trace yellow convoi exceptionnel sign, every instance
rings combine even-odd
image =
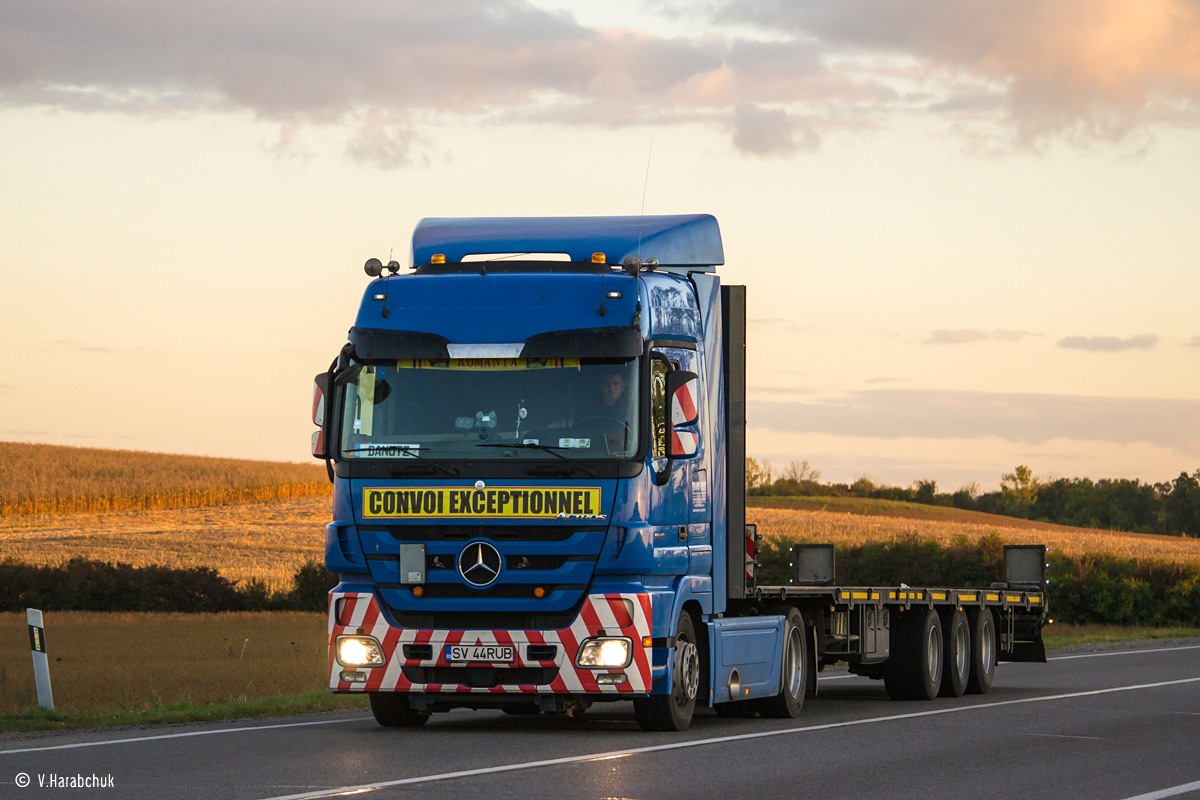
[[[517,487],[476,489],[472,487],[365,487],[363,491],[363,519],[408,518],[554,518],[561,516],[601,516],[601,487]]]

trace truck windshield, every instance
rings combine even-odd
[[[637,453],[638,359],[406,359],[362,365],[345,388],[340,453],[347,459],[402,459],[418,455],[433,459],[545,459],[550,456],[541,448],[552,448],[573,460],[625,459]],[[479,447],[509,443],[539,447]]]

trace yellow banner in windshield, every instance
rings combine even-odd
[[[519,370],[570,368],[579,369],[581,360],[577,358],[477,358],[451,359],[401,359],[396,362],[397,369],[435,369],[504,371]]]
[[[601,512],[601,487],[520,487],[475,489],[471,487],[441,487],[401,488],[369,487],[363,489],[362,514],[364,519],[419,518],[537,518],[606,519]]]

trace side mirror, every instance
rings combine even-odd
[[[326,398],[331,384],[330,373],[323,373],[314,377],[312,411],[312,422],[320,428],[313,433],[311,445],[312,449],[312,455],[317,458],[324,459],[328,457],[325,439],[327,408]]]
[[[667,394],[670,402],[668,449],[668,456],[672,458],[693,456],[697,453],[699,440],[698,431],[681,429],[697,424],[699,414],[698,377],[695,373],[679,370],[675,370],[667,374]]]

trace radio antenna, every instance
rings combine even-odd
[[[644,217],[645,200],[648,187],[648,181],[653,148],[654,136],[652,132],[646,167],[642,200],[638,231],[639,235],[638,248],[638,257],[641,258],[642,226],[642,221]]]

